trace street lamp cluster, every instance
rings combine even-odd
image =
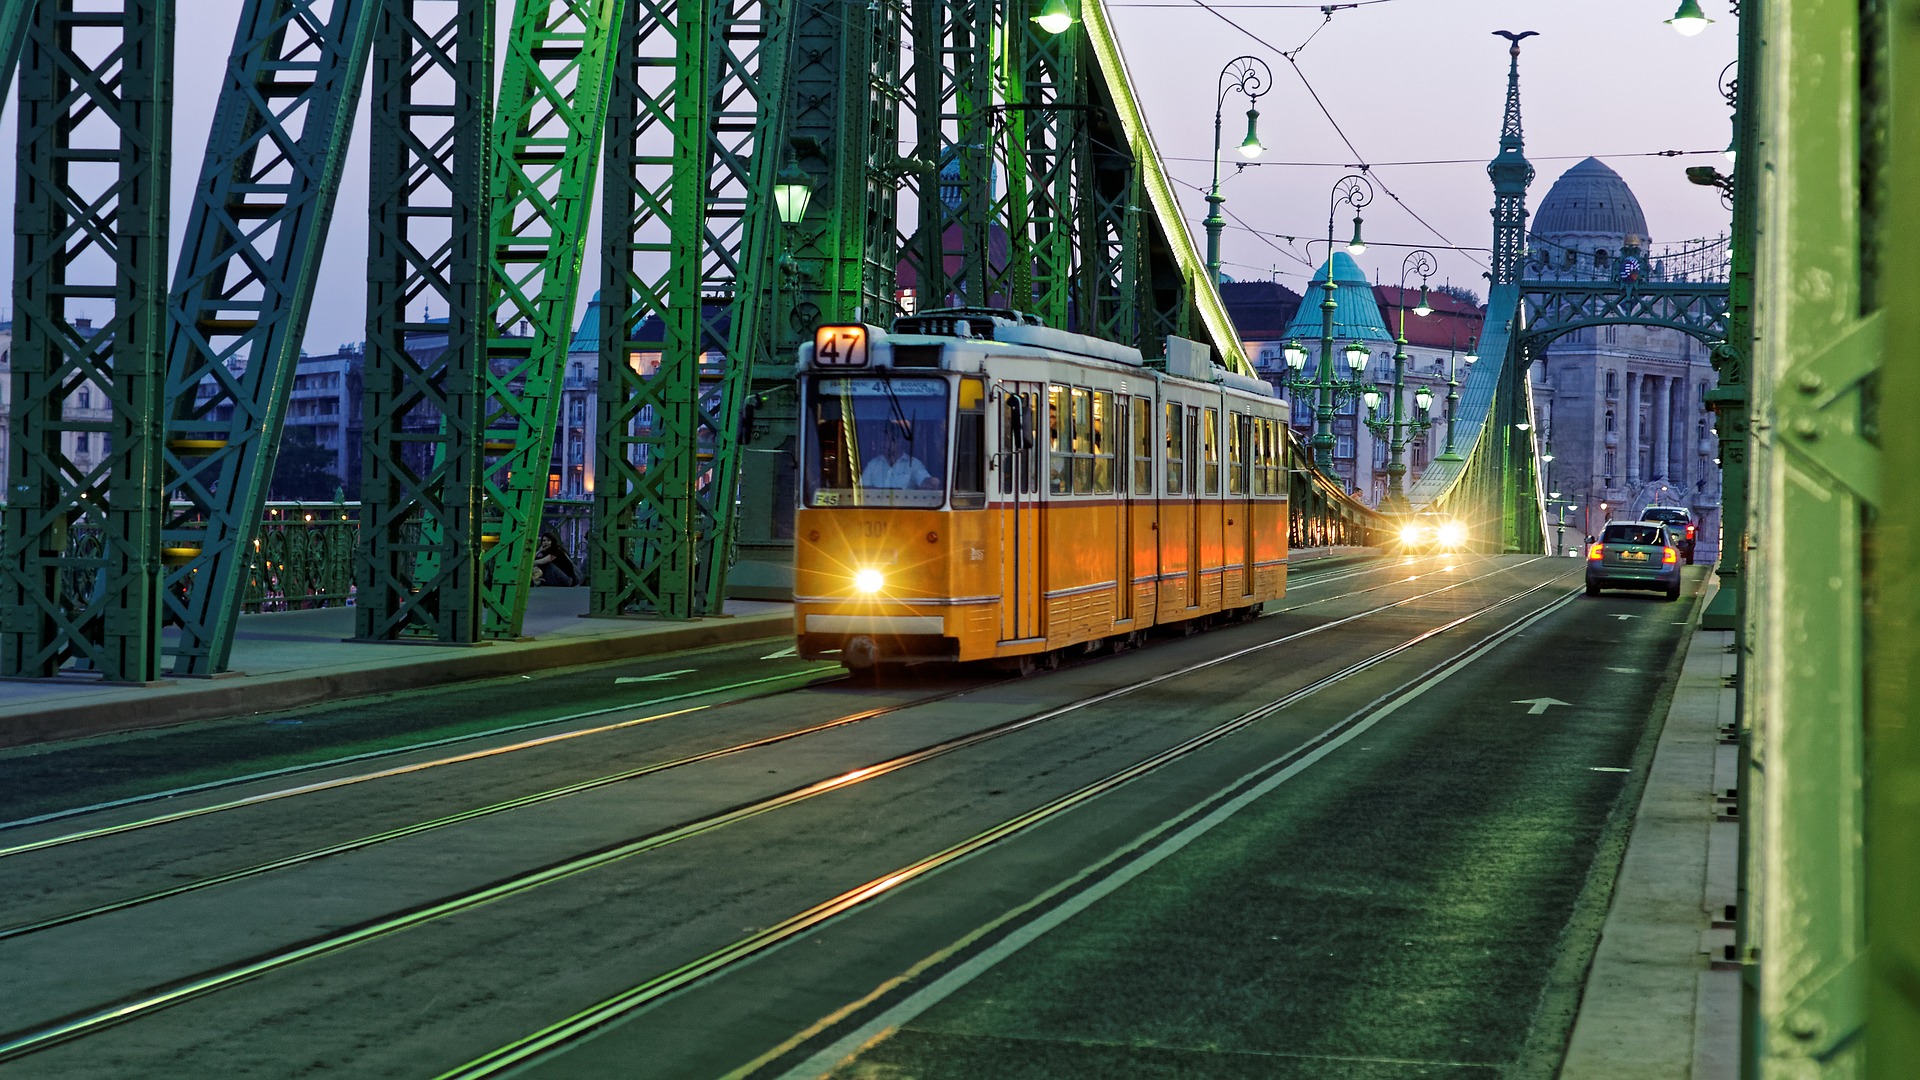
[[[1287,342],[1282,351],[1288,367],[1283,384],[1291,391],[1313,394],[1317,399],[1314,434],[1310,443],[1316,468],[1331,473],[1334,447],[1333,420],[1340,403],[1366,392],[1371,386],[1362,376],[1370,354],[1366,345],[1355,339],[1343,349],[1353,377],[1342,379],[1334,372],[1334,315],[1339,306],[1334,297],[1338,287],[1334,280],[1333,229],[1337,209],[1343,202],[1355,210],[1353,237],[1347,245],[1349,253],[1357,255],[1365,251],[1360,211],[1375,197],[1372,185],[1363,174],[1353,173],[1338,178],[1331,191],[1326,243],[1327,247],[1326,275],[1319,285],[1323,291],[1321,349],[1313,378],[1305,377],[1306,349],[1297,339]]]
[[[1382,416],[1380,390],[1370,389],[1362,394],[1368,409],[1367,426],[1376,436],[1387,440],[1389,448],[1388,489],[1383,508],[1394,511],[1406,510],[1404,479],[1407,468],[1402,456],[1410,442],[1426,433],[1432,426],[1430,415],[1433,399],[1430,389],[1423,384],[1415,392],[1416,409],[1411,415],[1405,414],[1406,316],[1406,284],[1409,276],[1417,274],[1421,279],[1419,304],[1413,310],[1420,318],[1429,315],[1432,309],[1428,301],[1428,281],[1438,264],[1431,252],[1418,248],[1403,260],[1392,384],[1389,388],[1390,408]]]

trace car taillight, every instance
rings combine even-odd
[[[1673,564],[1678,562],[1678,555],[1676,549],[1670,546],[1663,547],[1663,564]]]
[[[1587,556],[1588,560],[1593,561],[1601,560],[1603,557],[1603,545],[1599,543],[1594,543],[1589,548]]]

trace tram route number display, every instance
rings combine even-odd
[[[814,363],[818,367],[865,368],[868,362],[868,341],[865,327],[860,325],[828,325],[816,329]]]

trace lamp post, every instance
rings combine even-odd
[[[1454,447],[1454,431],[1459,395],[1458,388],[1461,384],[1459,377],[1459,365],[1462,360],[1470,368],[1477,360],[1477,337],[1470,340],[1464,357],[1458,356],[1451,347],[1448,362],[1447,429],[1446,441],[1443,451],[1435,460],[1454,461],[1464,460]]]
[[[1413,310],[1422,317],[1431,312],[1427,292],[1427,281],[1438,266],[1432,253],[1418,248],[1403,260],[1390,411],[1385,418],[1375,415],[1377,396],[1368,394],[1369,415],[1366,420],[1368,428],[1389,443],[1388,490],[1382,508],[1392,511],[1405,511],[1404,477],[1407,470],[1403,455],[1412,438],[1422,435],[1430,428],[1431,391],[1423,384],[1416,392],[1418,410],[1411,417],[1405,413],[1406,281],[1416,273],[1421,279],[1420,304]]]
[[[1349,342],[1344,351],[1355,376],[1349,382],[1337,379],[1333,365],[1334,314],[1338,306],[1334,298],[1337,286],[1333,279],[1333,226],[1339,204],[1345,203],[1355,209],[1353,237],[1346,246],[1354,256],[1365,251],[1358,211],[1370,203],[1375,195],[1371,184],[1363,174],[1351,173],[1339,178],[1331,188],[1327,236],[1326,276],[1320,284],[1323,291],[1321,347],[1314,380],[1300,379],[1306,358],[1305,349],[1296,341],[1287,342],[1285,353],[1290,370],[1288,387],[1317,392],[1315,427],[1311,443],[1315,465],[1324,473],[1331,473],[1334,439],[1332,428],[1338,401],[1364,391],[1365,387],[1359,377],[1366,365],[1369,351],[1360,341]]]
[[[1212,184],[1206,198],[1209,208],[1204,224],[1207,237],[1207,266],[1213,281],[1218,284],[1221,279],[1220,240],[1225,221],[1221,209],[1224,199],[1220,192],[1220,144],[1225,97],[1231,91],[1238,91],[1249,99],[1247,135],[1238,148],[1242,156],[1250,160],[1259,156],[1265,150],[1257,135],[1257,100],[1271,85],[1271,71],[1266,63],[1252,56],[1242,55],[1228,62],[1219,74],[1214,129]]]

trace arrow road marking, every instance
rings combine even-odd
[[[1614,614],[1613,617],[1621,621],[1638,618],[1639,616],[1631,614]]]
[[[760,658],[764,660],[793,657],[797,655],[797,646],[787,646],[789,647]]]
[[[654,682],[671,680],[678,676],[694,672],[698,669],[682,669],[674,671],[662,673],[641,677],[618,677],[615,681],[616,685],[621,684]]]
[[[1528,715],[1541,715],[1546,713],[1551,706],[1571,706],[1571,703],[1548,697],[1532,699],[1517,699],[1513,703],[1531,705]]]

